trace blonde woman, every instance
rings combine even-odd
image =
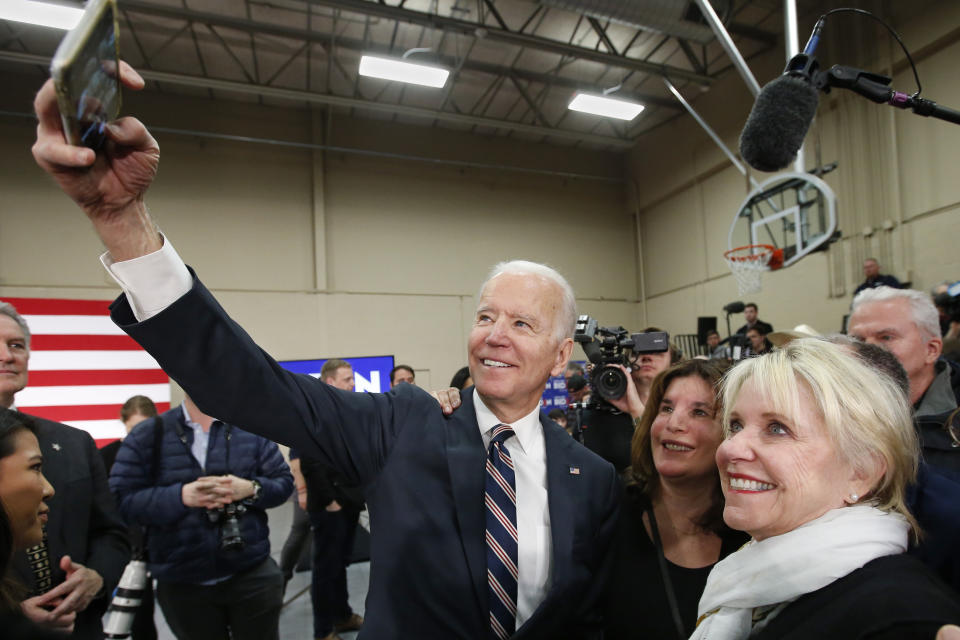
[[[960,600],[916,559],[903,553],[917,525],[905,505],[904,490],[916,475],[918,445],[904,394],[888,376],[875,371],[843,347],[814,338],[795,340],[771,354],[745,361],[729,372],[723,386],[723,422],[726,438],[716,453],[725,503],[723,517],[728,526],[750,533],[751,542],[714,566],[699,604],[699,622],[692,638],[718,640],[788,638],[932,638],[943,624],[960,622]]]

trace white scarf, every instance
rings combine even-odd
[[[788,602],[832,583],[878,557],[903,553],[907,548],[909,525],[901,514],[886,513],[866,503],[832,510],[820,517],[784,534],[758,541],[752,540],[739,550],[715,565],[710,574],[698,607],[699,624],[689,640],[743,640],[749,636],[752,626],[752,612],[753,608]]]

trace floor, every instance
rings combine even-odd
[[[295,574],[287,586],[280,621],[280,638],[284,640],[308,640],[313,638],[312,613],[309,589],[310,581],[310,572],[300,572]],[[278,562],[281,549],[288,533],[293,513],[293,504],[288,502],[268,511],[272,557]],[[347,573],[350,604],[354,611],[363,615],[369,579],[369,562],[350,565]],[[176,640],[174,636],[167,625],[158,606],[155,618],[159,640]],[[343,640],[353,640],[358,636],[356,632],[340,634]]]

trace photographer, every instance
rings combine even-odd
[[[619,473],[630,467],[631,444],[635,422],[642,414],[653,380],[679,358],[679,353],[669,342],[669,335],[655,327],[648,327],[643,333],[629,335],[623,328],[598,328],[592,319],[581,315],[575,340],[580,343],[591,362],[591,401],[585,406],[576,409],[574,418],[578,423],[584,445],[611,463]],[[614,376],[603,376],[603,369],[614,367],[624,374],[621,383],[617,383]],[[625,377],[628,373],[633,380],[637,394],[625,394],[627,387]]]
[[[158,580],[157,597],[170,628],[180,640],[231,637],[235,640],[278,638],[278,623],[282,597],[282,573],[270,556],[266,509],[283,503],[291,492],[294,480],[275,443],[204,415],[188,397],[182,405],[137,426],[123,442],[110,476],[110,486],[127,521],[146,526],[150,572]]]

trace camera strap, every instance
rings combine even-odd
[[[680,640],[684,640],[688,637],[684,630],[679,610],[676,595],[673,588],[668,566],[665,558],[654,511],[652,504],[646,511],[649,521],[654,544],[657,552],[658,562],[661,574],[665,592],[671,611],[674,623],[677,631],[677,635]]]

